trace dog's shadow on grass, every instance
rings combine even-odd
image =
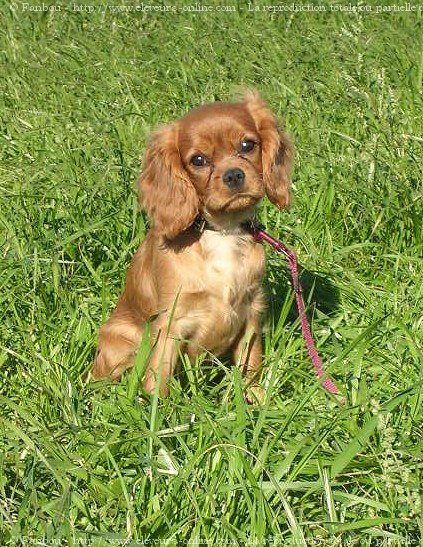
[[[316,272],[303,267],[299,265],[299,276],[305,308],[309,317],[316,309],[328,316],[332,316],[336,314],[340,307],[340,291],[329,275]],[[298,317],[298,311],[296,301],[292,291],[291,273],[288,266],[274,263],[268,267],[267,275],[264,284],[267,295],[268,313],[268,318],[275,324],[278,322],[284,308],[288,295],[292,295],[292,303],[286,315],[286,322],[292,324]]]

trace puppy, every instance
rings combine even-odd
[[[247,93],[238,103],[217,102],[196,108],[176,122],[160,127],[153,133],[147,148],[139,181],[140,203],[153,221],[153,226],[134,256],[128,271],[124,290],[110,318],[101,328],[95,360],[91,373],[94,379],[109,377],[116,380],[133,362],[146,322],[150,320],[154,346],[144,379],[144,390],[150,394],[156,387],[162,395],[168,394],[168,381],[174,371],[179,351],[183,351],[191,358],[208,351],[218,356],[229,352],[249,383],[247,401],[262,400],[263,393],[259,385],[259,373],[262,356],[260,316],[265,304],[261,285],[265,264],[265,256],[261,244],[255,242],[248,228],[258,203],[266,195],[277,208],[286,208],[290,202],[291,144],[264,101],[256,93]]]

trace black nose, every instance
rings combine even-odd
[[[245,179],[245,175],[244,171],[238,168],[228,169],[223,175],[222,178],[224,183],[232,190],[239,190],[243,187]]]

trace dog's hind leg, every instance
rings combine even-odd
[[[113,380],[117,380],[125,370],[133,365],[135,354],[141,339],[143,328],[142,324],[138,324],[135,318],[128,312],[120,313],[115,310],[111,317],[100,329],[98,341],[98,346],[91,373],[93,379],[109,378]]]

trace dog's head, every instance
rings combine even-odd
[[[239,103],[214,103],[196,108],[174,123],[160,127],[152,135],[144,159],[143,170],[139,179],[141,203],[155,223],[155,227],[168,239],[172,239],[191,225],[200,212],[217,229],[229,228],[240,224],[252,216],[255,206],[265,194],[279,208],[287,207],[290,202],[290,176],[292,161],[292,150],[289,140],[264,101],[256,93],[247,93]]]

